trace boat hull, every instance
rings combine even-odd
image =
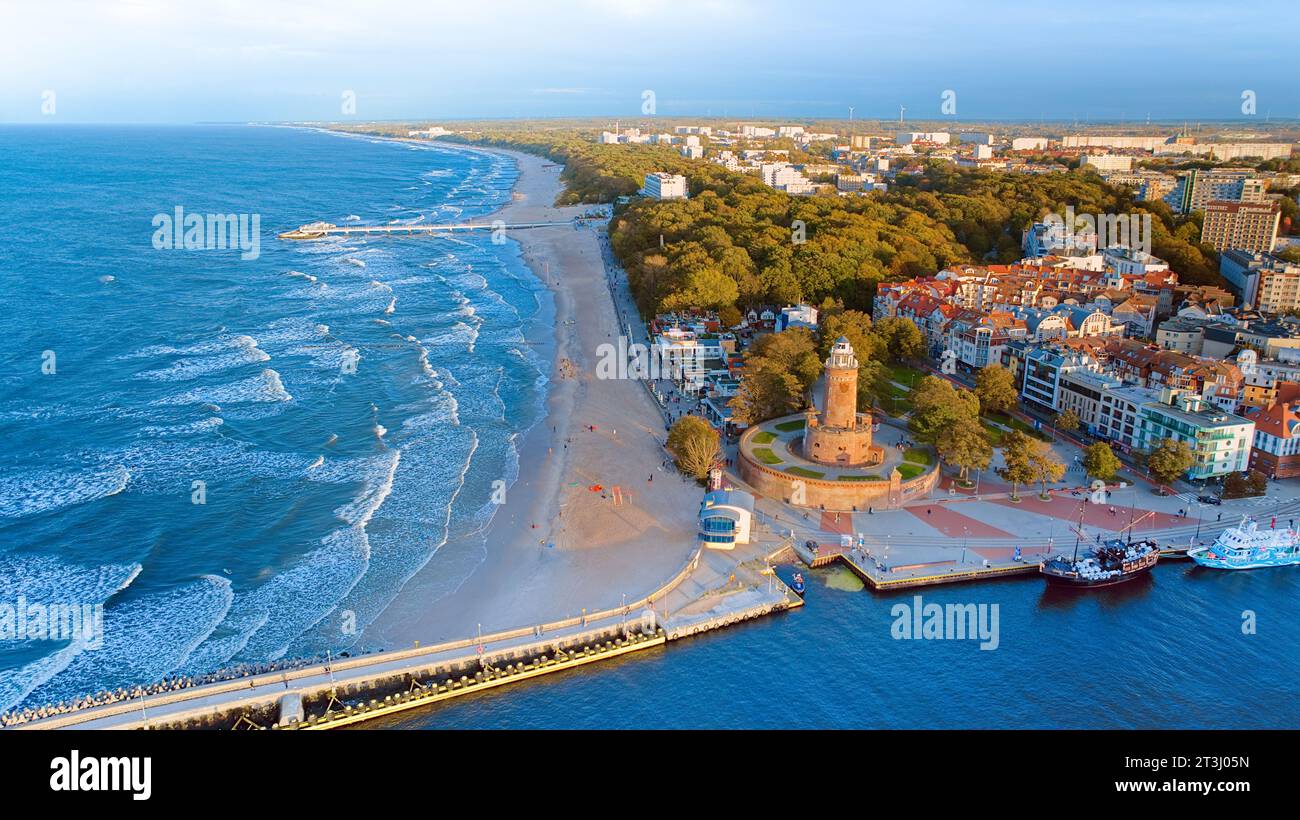
[[[1114,577],[1102,579],[1089,579],[1076,576],[1056,574],[1045,570],[1040,570],[1050,586],[1054,586],[1074,588],[1097,588],[1116,585],[1128,582],[1147,574],[1154,567],[1154,563],[1145,567],[1123,574]]]
[[[1236,570],[1248,570],[1300,565],[1300,557],[1290,559],[1278,560],[1274,559],[1234,561],[1227,559],[1210,556],[1204,552],[1199,553],[1189,553],[1189,557],[1198,565],[1213,569]]]

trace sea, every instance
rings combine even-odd
[[[0,127],[0,286],[6,337],[0,356],[0,607],[47,602],[102,608],[102,641],[17,633],[0,642],[0,711],[158,680],[370,649],[364,630],[449,540],[472,544],[491,519],[493,491],[518,477],[517,443],[543,415],[553,322],[550,294],[523,262],[516,242],[486,233],[392,239],[351,236],[304,242],[278,240],[276,234],[319,219],[342,225],[425,224],[487,217],[508,200],[518,171],[506,155],[292,128],[236,125],[169,127]],[[457,588],[484,555],[473,548],[432,569],[434,597]],[[188,237],[177,225],[203,228]]]
[[[494,243],[489,236],[282,242],[275,233],[320,218],[340,225],[441,222],[486,216],[508,199],[516,169],[501,155],[288,128],[198,125],[172,128],[0,128],[0,283],[7,333],[0,360],[0,607],[24,599],[103,604],[103,647],[45,640],[0,641],[0,710],[151,680],[369,649],[365,629],[418,570],[434,595],[459,587],[482,552],[448,555],[442,548],[474,540],[490,520],[493,482],[518,477],[517,442],[542,415],[553,307],[512,241]],[[811,571],[804,607],[648,651],[367,724],[387,728],[1300,728],[1300,567],[1227,573],[1164,560],[1150,575],[1117,587],[1083,592],[1051,589],[1033,577],[878,594],[838,569]],[[155,218],[186,212],[260,215],[260,250],[155,248]],[[901,630],[932,605],[982,608],[997,640]]]
[[[845,567],[803,573],[808,586],[803,607],[626,656],[364,724],[368,728],[433,729],[791,729],[1041,729],[1298,728],[1300,718],[1300,567],[1229,572],[1200,568],[1187,560],[1163,562],[1147,576],[1113,587],[1086,591],[1048,588],[1040,578],[1028,577],[877,593],[864,589]],[[961,636],[957,630],[903,630],[931,605],[985,608],[987,627],[997,606],[996,641]]]

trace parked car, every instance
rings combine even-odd
[[[1200,495],[1197,499],[1201,504],[1216,505],[1221,505],[1221,497],[1210,495]]]

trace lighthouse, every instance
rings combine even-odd
[[[872,419],[870,413],[857,413],[857,395],[859,363],[851,344],[846,337],[841,336],[835,342],[825,363],[820,409],[807,410],[802,450],[803,457],[815,462],[844,467],[854,467],[878,464],[883,461],[883,448],[872,446]]]
[[[822,424],[827,427],[852,429],[857,423],[857,388],[859,364],[852,347],[846,337],[840,336],[835,343],[825,364]]]

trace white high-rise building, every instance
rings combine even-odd
[[[1131,171],[1133,158],[1129,156],[1103,154],[1101,155],[1084,155],[1080,166],[1090,166],[1100,172],[1119,171]]]
[[[642,194],[650,198],[662,200],[687,198],[687,185],[685,176],[662,173],[651,173],[645,176]]]

